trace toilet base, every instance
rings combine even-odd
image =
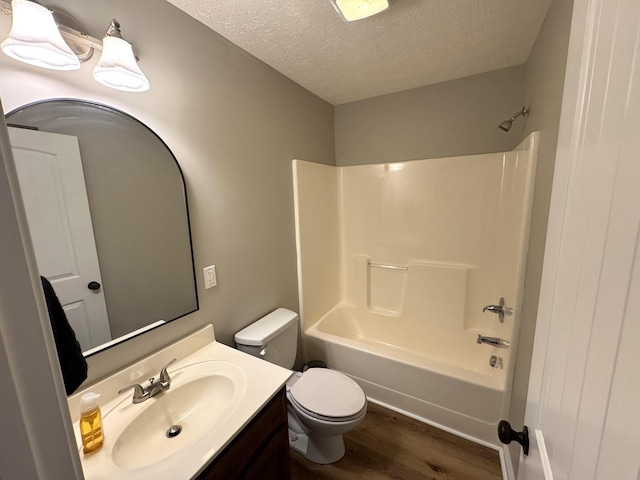
[[[314,463],[323,464],[328,464],[337,462],[344,456],[345,452],[344,440],[342,435],[326,436],[319,436],[311,434],[297,433],[289,428],[289,444],[292,449]]]

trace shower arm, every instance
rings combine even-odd
[[[525,107],[523,107],[521,111],[517,112],[514,116],[511,117],[510,121],[512,122],[520,116],[527,117],[529,113],[529,109]]]

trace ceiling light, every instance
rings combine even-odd
[[[11,5],[13,19],[12,28],[9,35],[0,45],[4,53],[15,59],[28,64],[45,68],[59,70],[74,70],[79,68],[80,62],[78,58],[64,41],[57,27],[51,11],[40,5],[27,0],[13,0]]]
[[[388,9],[389,7],[389,0],[331,0],[333,5],[346,21],[353,21],[363,19],[379,13]]]
[[[131,44],[122,38],[119,23],[114,19],[111,23],[103,39],[103,50],[100,58],[93,71],[94,78],[100,83],[106,86],[120,90],[132,92],[141,92],[150,89],[149,81],[138,66]]]

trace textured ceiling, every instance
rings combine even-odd
[[[395,0],[387,12],[356,22],[344,22],[328,0],[168,0],[173,4],[234,43],[317,95],[335,105],[525,63],[552,0]]]

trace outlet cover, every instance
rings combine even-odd
[[[214,265],[203,268],[204,277],[205,285],[205,289],[208,289],[217,286],[217,279],[216,274],[215,265]]]

